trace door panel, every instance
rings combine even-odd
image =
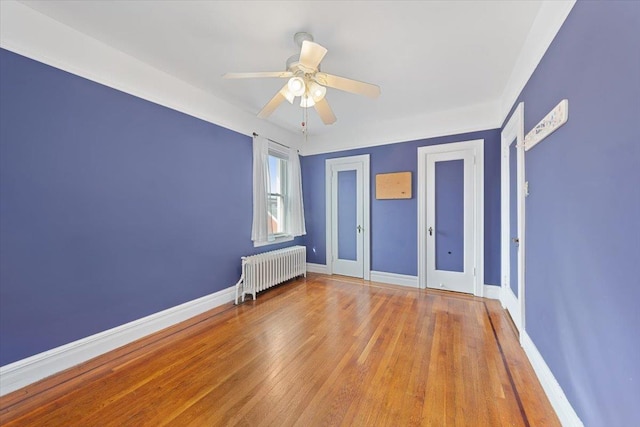
[[[510,275],[509,285],[515,296],[518,297],[518,251],[519,247],[518,230],[517,203],[517,153],[516,142],[510,144],[509,149],[509,221],[510,235],[509,248],[510,270],[509,277]]]
[[[435,163],[435,221],[437,228],[435,234],[435,247],[436,253],[435,268],[438,270],[460,272],[464,272],[464,162],[461,158],[457,160],[441,161]]]
[[[357,227],[358,223],[357,212],[357,174],[356,170],[345,170],[337,172],[337,205],[338,209],[337,220],[337,255],[338,259],[357,261],[357,242],[358,238]]]
[[[333,259],[332,264],[333,273],[360,278],[364,278],[364,211],[363,206],[364,202],[363,175],[364,166],[362,162],[355,162],[351,163],[341,163],[330,167],[331,176],[332,246]]]
[[[525,317],[524,264],[525,266],[524,193],[525,176],[524,171],[524,103],[519,103],[501,133],[501,298],[502,305],[508,310],[515,325],[520,332],[524,329]]]
[[[475,198],[473,149],[466,149],[426,155],[427,199],[427,251],[426,255],[427,285],[429,287],[468,293],[474,293],[474,264],[475,256],[474,243],[475,229],[474,224]]]

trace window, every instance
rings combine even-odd
[[[253,149],[253,213],[251,239],[256,247],[293,240],[295,236],[305,235],[304,210],[302,196],[302,188],[299,156],[296,150],[276,143],[254,134]]]
[[[287,190],[287,159],[283,158],[281,153],[270,150],[268,159],[268,163],[270,182],[270,192],[268,196],[268,206],[269,220],[271,224],[269,236],[269,240],[284,236],[285,234],[285,227],[287,212],[286,204],[288,199]]]

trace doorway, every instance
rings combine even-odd
[[[479,296],[483,296],[483,262],[484,222],[483,218],[484,206],[484,161],[483,140],[460,142],[418,148],[418,281],[421,288],[432,288],[473,294]]]
[[[501,282],[501,304],[508,310],[518,331],[522,332],[524,328],[524,269],[525,265],[524,250],[524,189],[525,183],[524,164],[524,103],[519,103],[506,125],[501,134]]]
[[[325,168],[326,178],[326,233],[327,269],[330,274],[337,274],[370,280],[370,254],[369,245],[370,239],[369,222],[370,192],[369,155],[360,155],[326,160]]]

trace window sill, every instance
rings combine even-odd
[[[259,247],[276,244],[292,241],[294,237],[290,235],[277,235],[274,240],[271,240],[259,242],[252,242],[254,243],[254,247]]]

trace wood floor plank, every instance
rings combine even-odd
[[[534,425],[555,426],[560,425],[517,339],[510,320],[498,302],[435,290],[416,290],[343,277],[309,274],[307,278],[288,282],[238,306],[225,305],[6,396],[0,398],[0,423],[4,426],[107,426],[144,425],[270,426],[361,425],[392,426],[523,426]]]

